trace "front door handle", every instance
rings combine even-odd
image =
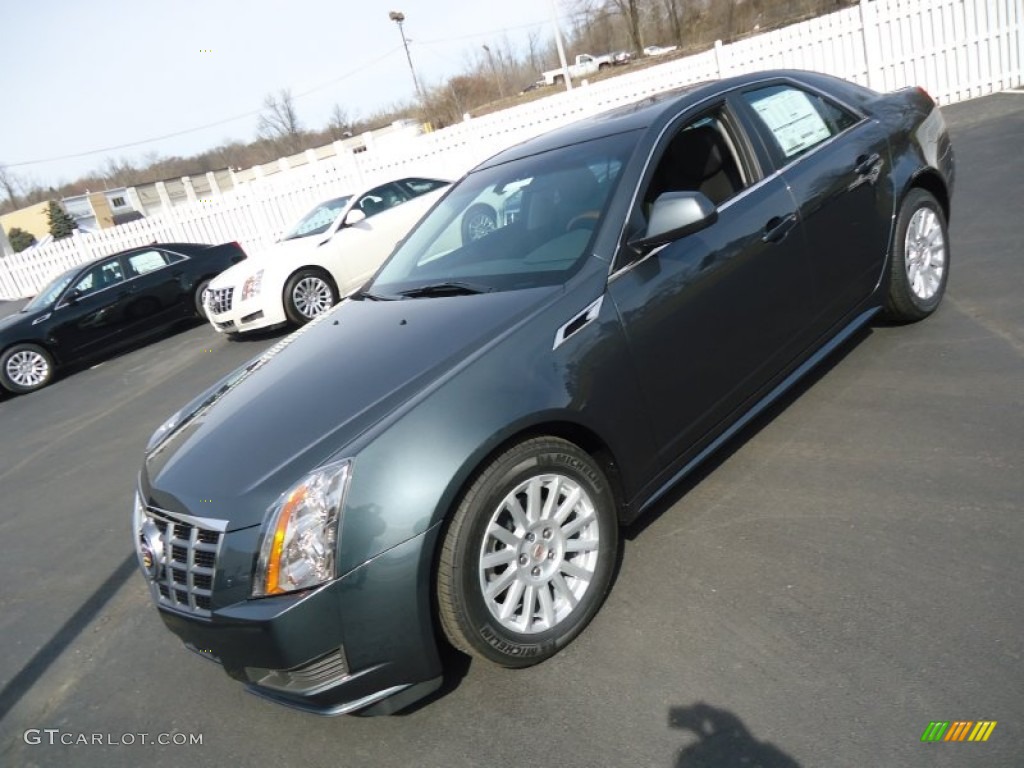
[[[797,214],[794,212],[782,217],[774,217],[765,225],[762,241],[768,243],[777,243],[783,240],[789,232],[797,224],[798,220]]]
[[[862,155],[857,158],[857,163],[854,168],[854,172],[861,176],[866,176],[875,172],[880,163],[881,159],[880,154],[873,153],[868,156]]]

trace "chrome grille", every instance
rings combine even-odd
[[[178,610],[201,616],[210,616],[213,582],[222,534],[219,530],[202,527],[194,522],[177,518],[169,513],[148,506],[144,513],[156,526],[160,534],[160,548],[159,557],[162,565],[153,583],[155,599],[160,603]]]
[[[214,314],[220,314],[231,310],[233,305],[233,287],[218,289],[208,289],[206,295],[206,303],[208,311]]]

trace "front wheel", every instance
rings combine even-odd
[[[337,292],[330,278],[320,269],[302,269],[290,277],[286,284],[283,297],[285,313],[291,322],[298,325],[303,325],[334,306],[338,300]]]
[[[206,307],[206,296],[210,280],[206,279],[201,281],[197,286],[193,296],[193,301],[195,309],[195,314],[197,318],[204,320],[208,318]]]
[[[949,275],[949,237],[944,211],[933,195],[924,189],[914,188],[907,195],[901,207],[897,221],[894,246],[888,274],[886,309],[889,316],[896,321],[906,323],[921,320],[936,310],[944,294]]]
[[[0,385],[12,393],[22,394],[35,391],[49,384],[52,379],[54,366],[52,356],[44,349],[34,344],[22,343],[8,348],[0,357]]]
[[[551,436],[523,441],[496,458],[478,476],[461,501],[451,521],[441,551],[436,584],[441,625],[450,642],[461,651],[506,667],[526,667],[546,660],[576,637],[596,614],[610,585],[618,546],[618,532],[613,495],[606,477],[593,459],[572,443]]]
[[[462,239],[464,244],[478,240],[493,232],[497,227],[497,215],[494,209],[485,204],[477,204],[470,207],[463,216],[461,225],[462,233]]]

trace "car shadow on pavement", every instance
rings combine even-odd
[[[392,717],[400,717],[410,715],[430,705],[434,702],[446,696],[457,688],[468,673],[472,662],[471,658],[452,647],[439,631],[437,639],[438,650],[443,672],[443,682],[437,690],[394,713]],[[361,712],[355,712],[356,716]]]
[[[697,737],[697,741],[681,749],[675,763],[676,768],[730,768],[734,766],[748,766],[752,768],[801,768],[799,763],[772,744],[757,740],[744,724],[741,719],[731,712],[703,703],[698,703],[691,706],[670,708],[668,717],[669,727],[690,732]]]
[[[82,604],[54,635],[0,691],[0,721],[4,718],[10,711],[97,616],[107,603],[128,580],[137,567],[137,559],[135,553],[130,553],[107,578]]]
[[[729,439],[652,506],[622,530],[622,537],[631,541],[636,539],[655,521],[701,483],[766,426],[843,361],[850,352],[871,336],[875,326],[882,327],[883,323],[872,323],[856,332],[771,405]]]

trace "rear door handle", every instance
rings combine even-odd
[[[861,176],[866,176],[875,172],[880,164],[881,158],[878,153],[873,153],[868,156],[862,155],[857,158],[857,163],[854,168],[854,172]]]
[[[768,243],[777,243],[783,240],[789,232],[797,224],[798,220],[797,214],[794,212],[782,217],[774,217],[765,225],[762,241]]]

